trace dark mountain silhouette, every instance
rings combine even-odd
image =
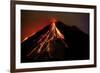
[[[62,61],[67,60],[65,61],[70,60],[82,60],[89,59],[89,35],[85,33],[80,30],[75,26],[68,26],[63,23],[59,21],[52,23],[48,25],[41,30],[36,33],[35,34],[31,36],[26,40],[21,43],[21,62],[34,62],[51,61]]]

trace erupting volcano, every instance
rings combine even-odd
[[[21,44],[21,62],[30,62],[47,61],[54,61],[65,60],[69,60],[76,59],[74,60],[81,59],[88,59],[89,57],[89,53],[88,55],[89,50],[88,47],[89,49],[88,35],[82,32],[78,29],[75,27],[71,27],[67,26],[61,22],[57,21],[56,19],[52,19],[51,23],[39,31],[32,35],[26,38],[25,39]],[[77,51],[81,51],[79,55]],[[74,42],[77,41],[77,44]],[[83,55],[84,53],[85,51],[85,55]],[[84,50],[82,49],[85,48]],[[80,37],[81,35],[81,39]],[[76,52],[75,50],[76,48]],[[84,40],[81,40],[82,39]],[[80,45],[77,45],[78,44]],[[77,53],[74,53],[75,52]]]
[[[64,45],[67,49],[68,45],[64,42],[64,36],[56,26],[55,22],[56,23],[57,22],[53,19],[50,25],[49,31],[48,29],[47,32],[45,34],[41,35],[38,41],[37,42],[38,45],[35,47],[34,47],[32,51],[27,54],[28,57],[29,55],[29,57],[33,55],[34,55],[34,51],[36,53],[35,56],[36,57],[32,57],[35,59],[41,57],[41,55],[43,55],[46,51],[48,56],[49,57],[53,57],[52,53],[53,53],[55,49],[54,45],[56,44],[56,39],[62,40],[60,41],[64,44],[63,47]]]

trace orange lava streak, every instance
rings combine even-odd
[[[51,25],[52,27],[52,31],[54,31],[55,36],[58,38],[64,39],[63,33],[62,35],[61,33],[56,26],[55,22],[56,24],[56,19],[53,18],[52,21]]]
[[[43,52],[44,54],[44,51],[48,52],[49,57],[52,57],[52,54],[55,48],[51,45],[53,45],[52,42],[56,39],[54,38],[58,38],[61,39],[62,43],[66,46],[64,47],[68,47],[68,46],[64,41],[64,36],[56,26],[56,19],[53,18],[50,26],[51,26],[50,29],[51,30],[49,30],[43,35],[41,37],[38,42],[37,46],[29,53],[28,52],[27,56],[32,56],[32,53],[33,55],[36,51],[35,58],[38,58]]]

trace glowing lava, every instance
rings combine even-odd
[[[56,20],[54,18],[51,24],[52,32],[53,32],[55,37],[59,38],[64,39],[64,37],[61,33],[56,26],[55,22],[56,24]]]
[[[45,34],[41,35],[39,40],[38,42],[37,40],[38,44],[35,48],[32,48],[34,49],[30,51],[27,55],[27,56],[31,57],[29,56],[35,55],[34,58],[35,59],[39,58],[41,55],[42,54],[46,52],[47,52],[49,57],[52,57],[52,53],[53,53],[55,48],[54,45],[55,39],[60,39],[61,41],[65,46],[65,47],[69,47],[68,46],[64,41],[64,36],[59,30],[56,26],[56,19],[54,19],[51,21],[50,28]]]

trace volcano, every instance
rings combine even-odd
[[[53,61],[62,61],[67,60],[65,61],[70,60],[84,60],[89,59],[89,35],[80,30],[75,26],[68,26],[65,24],[59,21],[53,20],[52,21],[49,25],[48,25],[34,34],[30,36],[29,36],[22,41],[21,46],[21,62],[36,62]]]

